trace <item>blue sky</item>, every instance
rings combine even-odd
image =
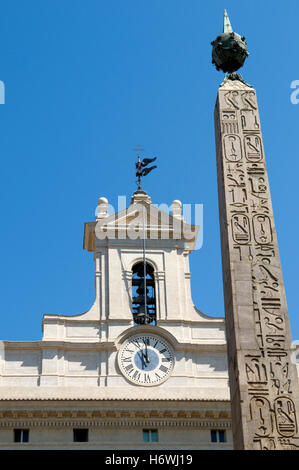
[[[118,194],[130,197],[136,188],[134,172],[135,154],[131,149],[140,143],[146,150],[144,156],[157,155],[158,168],[145,179],[145,187],[154,203],[171,203],[175,198],[187,203],[204,204],[204,245],[190,256],[193,301],[200,310],[215,317],[224,315],[219,231],[213,113],[218,87],[224,76],[211,65],[211,42],[222,30],[223,9],[227,8],[234,30],[246,36],[250,56],[242,70],[243,77],[257,89],[270,184],[293,339],[299,339],[298,290],[299,265],[297,204],[298,200],[299,145],[298,132],[299,106],[291,103],[291,81],[299,80],[298,59],[298,2],[286,1],[280,9],[271,1],[241,1],[156,0],[11,0],[0,2],[0,78],[5,84],[5,105],[0,105],[1,124],[0,153],[1,254],[0,275],[1,296],[0,317],[0,340],[38,340],[42,338],[41,325],[43,313],[78,314],[88,310],[94,301],[94,268],[92,255],[82,250],[84,222],[93,220],[97,199],[103,195],[116,207]]]

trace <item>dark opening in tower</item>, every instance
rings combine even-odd
[[[137,324],[149,324],[156,325],[156,302],[155,289],[154,270],[152,266],[147,263],[139,262],[133,266],[132,271],[132,307],[134,323]]]

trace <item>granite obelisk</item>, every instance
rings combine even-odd
[[[234,444],[235,449],[283,450],[288,449],[299,449],[298,419],[299,399],[299,386],[296,365],[292,362],[291,335],[270,194],[256,93],[236,72],[243,64],[248,54],[245,39],[233,31],[225,11],[223,32],[213,43],[213,61],[218,69],[228,73],[219,89],[215,109],[215,127],[222,259],[230,390],[232,403],[232,420]]]

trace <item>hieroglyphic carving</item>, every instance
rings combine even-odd
[[[244,139],[245,153],[246,157],[249,162],[258,162],[262,160],[262,147],[261,140],[259,136],[255,134],[251,135],[245,135]]]
[[[256,422],[257,426],[256,427],[256,431],[255,435],[259,437],[269,437],[273,430],[273,425],[271,417],[271,408],[268,399],[262,396],[256,396],[251,399],[249,409],[250,407],[250,416],[251,420]]]
[[[234,241],[239,244],[247,244],[250,240],[250,229],[249,220],[247,216],[242,214],[243,215],[234,215],[231,220],[232,232]]]
[[[272,385],[276,394],[279,395],[284,394],[288,394],[292,393],[291,386],[291,381],[289,377],[289,361],[276,359],[275,361],[270,361],[270,377]]]
[[[247,174],[253,176],[260,176],[264,175],[265,171],[264,165],[262,164],[252,163],[252,165],[248,165],[247,168]]]
[[[247,381],[250,387],[247,393],[255,395],[257,390],[261,395],[266,391],[265,387],[268,381],[268,378],[266,365],[261,362],[260,356],[256,356],[246,355],[245,369],[246,373]]]
[[[247,206],[247,192],[244,181],[244,170],[242,164],[237,163],[236,165],[232,165],[228,164],[226,168],[227,172],[227,177],[228,183],[230,204],[235,209],[231,209],[235,212],[239,212],[240,213],[244,211],[240,210],[246,206]]]
[[[237,134],[239,131],[239,129],[235,111],[232,111],[228,110],[222,113],[222,118],[221,122],[222,126],[222,133],[225,134]]]
[[[239,96],[240,96],[238,91],[234,90],[231,90],[226,93],[224,93],[224,99],[227,106],[227,107],[237,109],[241,108],[240,107],[238,102]]]
[[[275,399],[274,406],[275,415],[277,431],[279,432],[281,436],[286,437],[292,437],[296,434],[297,430],[297,422],[296,417],[295,406],[293,402],[290,398],[286,397],[280,397]]]
[[[226,159],[231,162],[238,161],[242,159],[242,154],[241,141],[239,136],[230,134],[229,135],[225,135],[223,140]]]
[[[258,450],[275,450],[276,446],[275,445],[275,440],[272,438],[257,438],[255,437],[253,441],[258,444],[258,447],[255,448]]]
[[[257,104],[256,99],[255,92],[250,90],[251,91],[246,91],[241,93],[241,97],[243,105],[243,106],[248,108],[251,109],[257,110]]]
[[[257,113],[254,110],[250,109],[244,109],[242,110],[241,111],[241,121],[242,129],[245,131],[254,131],[259,130],[260,126]]]
[[[270,218],[266,215],[262,214],[257,214],[253,216],[253,230],[255,241],[259,244],[263,244],[261,245],[267,244],[267,245],[272,242],[272,230]]]
[[[234,274],[233,262],[243,262],[251,265],[252,311],[256,349],[239,351],[239,340],[234,343],[228,338],[229,357],[233,359],[234,364],[243,364],[243,371],[234,366],[230,373],[235,374],[232,383],[242,378],[241,396],[234,392],[236,412],[239,420],[247,416],[248,423],[244,425],[242,439],[238,437],[239,431],[235,432],[235,445],[242,441],[247,449],[299,449],[299,439],[296,412],[299,402],[298,379],[295,366],[290,361],[290,341],[289,324],[282,278],[269,189],[256,96],[255,91],[244,86],[243,90],[229,89],[227,84],[226,88],[219,91],[215,118],[222,123],[220,128],[216,126],[220,135],[216,136],[218,165],[219,193],[220,206],[225,207],[226,213],[224,218],[220,217],[222,228],[224,275],[229,266],[232,275],[226,278],[225,290],[229,287],[226,280],[231,278],[231,293],[227,293],[228,302],[226,306],[227,315],[233,315],[234,319],[232,323],[227,319],[228,324],[237,324],[242,331],[242,319],[238,317],[238,304],[232,306],[231,299],[242,298],[242,292],[237,292],[242,284]],[[247,390],[242,386],[247,383]],[[235,337],[240,333],[236,330]]]

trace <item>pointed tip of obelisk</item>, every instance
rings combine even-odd
[[[229,19],[228,14],[226,9],[224,9],[224,14],[223,29],[223,33],[229,33],[233,32],[233,30]]]

